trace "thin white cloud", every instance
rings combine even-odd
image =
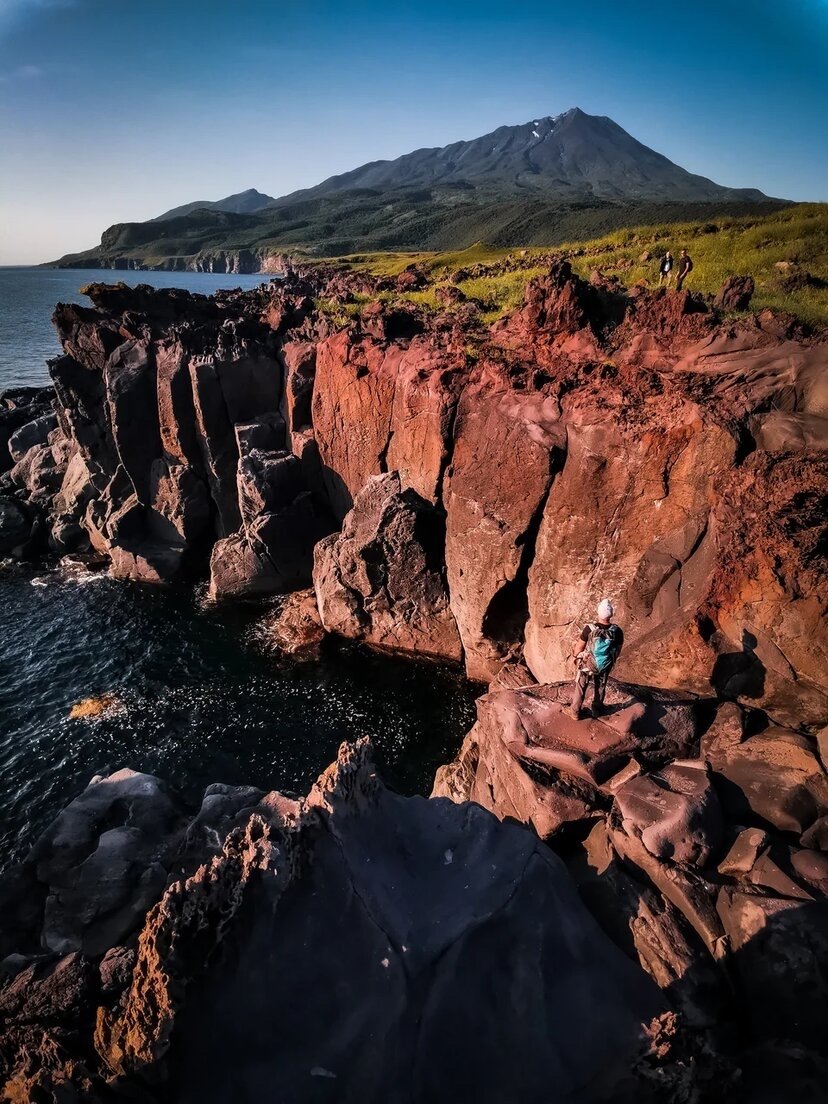
[[[44,74],[44,70],[41,66],[30,64],[26,64],[5,72],[0,72],[0,83],[6,84],[36,79],[40,77]]]

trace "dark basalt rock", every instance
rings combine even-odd
[[[157,832],[162,853],[175,856],[167,880],[141,914],[130,912],[131,944],[113,930],[110,947],[92,946],[101,930],[95,907],[103,890],[89,879],[78,880],[66,905],[95,963],[75,952],[48,964],[24,965],[0,993],[3,1018],[0,1072],[16,1100],[58,1101],[61,1091],[103,1102],[113,1089],[144,1100],[215,1101],[262,1098],[278,1083],[296,1101],[357,1099],[365,1101],[460,1099],[469,1092],[480,1101],[541,1098],[562,1101],[641,1100],[634,1064],[647,1043],[644,1028],[665,1007],[654,984],[607,941],[583,907],[561,862],[531,835],[475,807],[391,795],[376,778],[364,743],[345,746],[302,804],[255,791],[212,786],[182,842],[154,779],[136,776],[97,780],[42,839],[30,863],[52,870],[101,851],[122,792],[143,832]],[[106,848],[99,862],[105,894],[114,878],[140,886],[142,861],[127,868]],[[44,1031],[58,1032],[59,1046],[43,1044]],[[203,1046],[218,1030],[222,1046]],[[479,1062],[482,1040],[492,1056]]]

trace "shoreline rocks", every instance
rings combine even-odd
[[[613,947],[584,909],[562,863],[531,834],[500,822],[478,807],[396,796],[385,789],[373,770],[366,741],[341,747],[339,756],[301,803],[246,788],[209,787],[199,814],[189,821],[164,795],[157,780],[127,772],[94,781],[38,842],[24,872],[48,886],[45,912],[31,926],[49,938],[56,873],[99,865],[104,879],[76,877],[64,908],[58,957],[6,957],[0,1066],[5,1090],[19,1100],[108,1099],[113,1092],[150,1101],[256,1099],[276,1082],[296,1101],[359,1099],[364,1101],[459,1099],[471,1088],[477,1099],[534,1098],[540,1093],[562,1101],[641,1100],[637,1063],[650,1047],[646,1029],[666,1004],[646,974]],[[129,850],[120,859],[101,843],[113,832],[127,833]],[[480,1065],[480,1039],[489,1039],[492,1059]],[[222,1045],[204,1048],[220,1021]]]
[[[328,586],[331,548],[356,502],[375,478],[398,478],[400,495],[420,496],[419,518],[444,518],[444,535],[429,539],[429,572],[445,593],[420,607],[413,633],[410,603],[385,601],[381,627],[322,614],[327,628],[388,646],[458,659],[457,631],[468,677],[490,683],[504,662],[523,660],[541,682],[562,679],[571,637],[600,597],[611,594],[627,637],[618,675],[654,686],[730,698],[766,710],[779,724],[821,729],[828,721],[828,608],[821,596],[827,566],[822,533],[828,492],[827,429],[820,379],[828,344],[766,314],[733,321],[690,294],[586,283],[557,261],[547,275],[528,282],[523,305],[488,330],[464,303],[428,313],[403,302],[371,302],[339,326],[315,302],[352,303],[379,290],[381,281],[331,265],[291,271],[277,285],[207,297],[180,291],[95,284],[89,290],[94,307],[58,306],[54,317],[65,353],[51,364],[55,396],[12,394],[2,401],[0,428],[13,443],[0,484],[0,546],[13,555],[92,550],[109,558],[113,575],[148,582],[209,574],[212,597],[254,599],[314,586],[321,601]],[[384,572],[403,577],[410,546],[393,546],[394,511],[376,522],[374,546],[384,549]],[[351,593],[376,604],[378,592],[368,582]]]

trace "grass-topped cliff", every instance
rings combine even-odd
[[[695,266],[687,285],[688,289],[714,294],[727,277],[736,274],[751,274],[757,285],[752,307],[787,310],[809,323],[828,323],[828,204],[802,204],[759,216],[721,217],[703,221],[639,226],[615,231],[597,239],[563,242],[555,252],[568,257],[578,273],[586,277],[597,268],[606,276],[616,276],[628,287],[638,282],[657,283],[659,258],[668,247],[677,259],[680,248],[687,247]],[[343,258],[349,268],[393,277],[413,265],[427,273],[431,281],[425,289],[406,292],[404,298],[428,307],[439,306],[439,288],[454,283],[466,296],[483,302],[487,320],[493,320],[519,304],[527,279],[540,274],[548,265],[549,249],[530,248],[518,250],[498,249],[478,244],[468,249],[454,252],[401,252],[361,254]]]

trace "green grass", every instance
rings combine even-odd
[[[608,276],[617,275],[627,287],[639,282],[654,285],[658,283],[658,258],[669,247],[677,258],[680,248],[687,247],[695,266],[686,287],[713,295],[729,275],[752,274],[757,286],[751,309],[771,308],[788,311],[811,324],[828,324],[828,287],[785,291],[782,283],[786,273],[774,266],[783,261],[828,282],[828,204],[804,204],[788,207],[768,215],[719,218],[710,221],[642,226],[616,231],[598,239],[566,242],[553,252],[569,256],[576,271],[586,278],[595,267]],[[464,250],[449,252],[404,252],[359,254],[338,258],[353,269],[394,276],[414,262],[428,272],[437,284],[403,297],[427,308],[437,308],[436,287],[457,270],[481,264],[491,265],[511,255],[522,267],[518,271],[477,276],[458,282],[465,294],[485,304],[485,320],[491,322],[520,304],[527,280],[544,271],[549,249],[495,249],[479,244]],[[645,251],[652,254],[652,260],[640,260]]]

